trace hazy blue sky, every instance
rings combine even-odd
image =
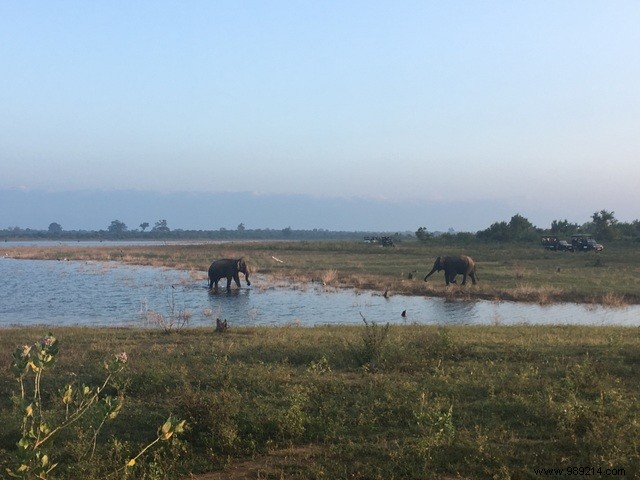
[[[241,192],[386,199],[396,202],[498,201],[527,217],[585,222],[595,210],[613,210],[620,221],[640,218],[640,4],[637,0],[445,1],[15,1],[0,1],[0,187],[62,191],[85,189],[132,189],[162,192]],[[464,230],[453,218],[450,226]]]

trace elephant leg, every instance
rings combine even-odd
[[[449,286],[450,280],[450,275],[446,270],[444,275],[445,279],[445,285],[448,286]]]
[[[467,274],[466,271],[463,275],[463,280],[461,284],[462,285],[466,285]]]
[[[241,288],[240,280],[239,278],[239,274],[237,273],[235,274],[234,274],[233,278],[238,288]]]
[[[475,285],[476,285],[476,276],[474,272],[471,272],[470,275],[471,281],[472,279],[472,284]]]
[[[231,282],[232,278],[233,277],[229,276],[227,278],[227,285],[226,289],[228,293],[229,292],[231,291]]]
[[[218,291],[218,287],[219,279],[217,279],[213,281],[214,285],[214,292],[217,293]]]

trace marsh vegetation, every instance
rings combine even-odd
[[[71,246],[3,248],[4,255],[19,258],[85,260],[112,260],[132,264],[170,267],[205,273],[213,259],[245,257],[251,269],[274,279],[298,282],[322,282],[336,287],[378,291],[393,294],[437,296],[456,298],[527,301],[540,303],[567,302],[590,303],[617,306],[640,303],[640,251],[635,243],[610,243],[603,252],[576,253],[547,251],[536,245],[510,243],[506,244],[480,242],[449,244],[436,242],[422,243],[411,241],[389,248],[357,242],[242,242],[172,245],[122,245],[99,247],[84,247],[80,244]],[[479,280],[476,286],[446,288],[441,274],[435,274],[425,283],[423,279],[437,256],[451,253],[468,254],[476,261]]]

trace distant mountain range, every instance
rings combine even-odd
[[[0,190],[0,229],[15,227],[46,230],[52,222],[60,224],[64,230],[106,230],[114,219],[124,222],[129,230],[139,229],[141,224],[147,222],[152,228],[159,220],[166,220],[169,229],[200,230],[236,229],[241,222],[247,229],[280,229],[289,227],[300,230],[320,229],[338,231],[413,232],[424,226],[429,232],[454,230],[475,232],[486,228],[496,221],[508,220],[515,213],[504,204],[488,201],[472,203],[452,202],[400,202],[359,198],[321,198],[303,195],[261,195],[249,193],[163,193],[136,191],[83,191],[53,192],[13,189]]]

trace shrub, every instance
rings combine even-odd
[[[42,389],[44,373],[54,366],[59,350],[59,343],[56,337],[49,333],[33,344],[17,347],[12,356],[11,371],[19,384],[20,392],[15,397],[15,402],[21,417],[17,449],[8,460],[6,471],[11,478],[32,479],[47,479],[60,463],[54,463],[52,456],[54,439],[62,439],[62,433],[73,429],[74,437],[89,444],[81,448],[70,446],[68,454],[77,460],[88,464],[95,456],[98,436],[105,423],[117,417],[123,405],[124,392],[115,388],[115,378],[125,370],[128,359],[126,352],[119,353],[103,363],[107,378],[97,387],[69,383],[56,394],[47,395]],[[159,429],[157,438],[117,470],[125,470],[134,467],[137,459],[158,442],[170,439],[174,434],[183,432],[185,422],[170,417]]]
[[[374,322],[367,322],[366,318],[361,314],[365,326],[362,335],[362,343],[360,346],[352,347],[355,356],[358,361],[360,366],[365,368],[368,371],[374,372],[378,370],[384,362],[385,347],[390,327],[388,322],[383,328]]]

